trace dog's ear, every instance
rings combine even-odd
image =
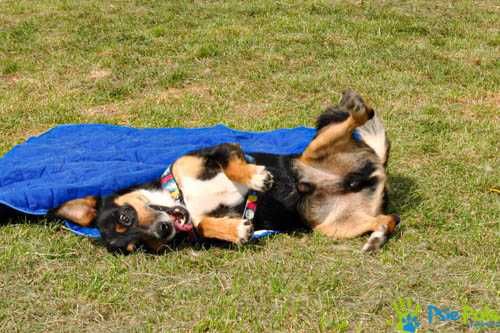
[[[88,196],[84,198],[71,200],[65,203],[58,208],[54,210],[54,214],[60,217],[64,218],[82,226],[88,226],[92,223],[96,216],[96,211],[97,199],[92,196]]]

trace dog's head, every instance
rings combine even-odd
[[[142,245],[152,252],[159,252],[166,248],[168,243],[173,239],[177,230],[184,230],[189,223],[190,219],[188,211],[182,206],[166,200],[159,200],[145,190],[138,190],[119,195],[113,195],[99,198],[93,197],[72,200],[67,202],[55,210],[55,214],[82,226],[88,226],[94,224],[98,227],[101,233],[102,239],[109,250],[115,252],[132,252]]]

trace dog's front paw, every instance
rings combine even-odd
[[[253,234],[253,224],[248,220],[242,220],[240,224],[238,225],[237,230],[238,240],[237,238],[236,244],[244,244],[248,242],[252,236]]]
[[[264,192],[268,190],[272,187],[273,183],[273,177],[271,173],[263,166],[257,165],[254,173],[250,180],[250,182],[248,185],[251,189],[262,192]]]

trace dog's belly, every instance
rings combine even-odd
[[[329,223],[333,221],[337,222],[346,220],[353,215],[362,215],[375,216],[380,214],[381,199],[382,195],[378,194],[379,191],[383,191],[383,186],[379,186],[375,191],[365,190],[354,193],[347,193],[339,195],[333,195],[322,200],[314,200],[314,203],[309,206],[306,214],[308,214],[307,218],[315,224]]]
[[[233,182],[222,172],[216,176],[208,180],[202,180],[190,177],[184,177],[182,184],[182,190],[186,207],[190,213],[194,224],[197,226],[202,217],[222,206],[234,207],[242,203],[248,193],[248,188],[244,185]]]

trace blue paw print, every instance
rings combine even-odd
[[[421,326],[420,323],[420,322],[417,317],[411,314],[408,314],[407,316],[402,319],[403,326],[403,330],[406,332],[415,333],[417,328]]]

